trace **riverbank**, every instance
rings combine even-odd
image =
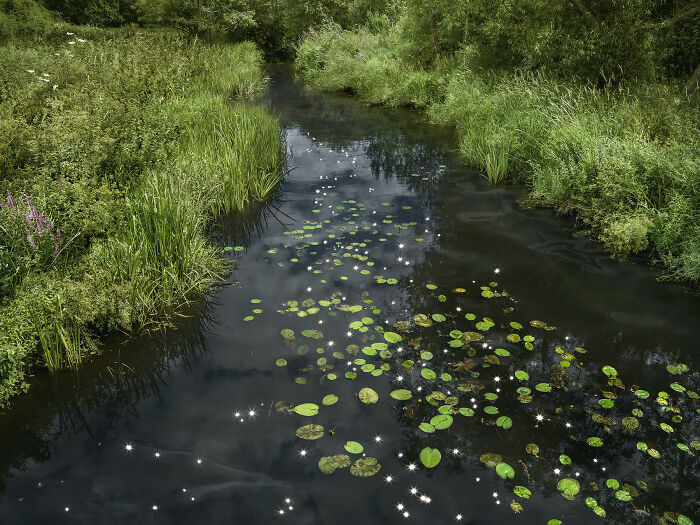
[[[11,396],[28,388],[27,379],[35,369],[75,367],[89,354],[97,352],[99,339],[106,334],[161,327],[183,306],[222,280],[228,268],[220,251],[206,237],[210,218],[241,209],[274,193],[282,177],[282,152],[278,122],[261,108],[245,104],[261,95],[265,85],[262,55],[253,44],[213,45],[170,31],[113,30],[53,23],[32,29],[20,40],[15,39],[0,45],[4,66],[0,74],[0,189],[2,193],[0,241],[0,406],[6,405]]]
[[[518,75],[471,70],[468,49],[436,62],[429,70],[403,58],[400,34],[390,28],[375,32],[363,28],[347,32],[334,24],[310,32],[297,50],[296,67],[300,76],[315,89],[353,94],[372,104],[411,107],[427,111],[434,121],[457,128],[460,154],[467,165],[483,170],[491,181],[525,183],[530,189],[528,204],[555,208],[556,212],[574,214],[615,257],[644,252],[663,265],[663,277],[681,280],[697,286],[700,278],[700,92],[688,95],[680,84],[653,82],[635,84],[629,82],[602,89],[580,83],[559,81],[541,74]]]

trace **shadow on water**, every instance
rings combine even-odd
[[[217,221],[210,233],[235,266],[228,281],[166,333],[108,345],[112,349],[88,363],[80,372],[38,377],[31,391],[0,419],[3,523],[135,522],[192,523],[396,523],[410,521],[448,523],[544,523],[555,517],[569,523],[593,523],[603,512],[614,523],[678,523],[678,513],[697,514],[697,379],[694,367],[700,304],[676,285],[660,285],[645,264],[612,262],[598,246],[576,232],[575,223],[545,210],[523,210],[518,204],[522,189],[495,187],[459,163],[451,130],[429,126],[421,115],[407,111],[369,109],[357,100],[307,91],[284,67],[273,67],[266,105],[281,118],[291,172],[274,201]],[[351,439],[382,464],[377,476],[353,476],[374,471],[343,446]],[[319,458],[351,455],[353,464],[326,475],[319,470]],[[437,468],[424,468],[419,457],[426,446],[442,452]],[[298,439],[298,428],[311,423],[323,426],[317,439]],[[304,402],[320,406],[317,416],[305,417],[292,409]],[[371,387],[380,401],[366,404],[357,398],[361,388]],[[411,395],[399,402],[389,395],[401,388]],[[402,340],[391,341],[382,332],[393,330]],[[562,490],[576,486],[576,494],[563,498]]]

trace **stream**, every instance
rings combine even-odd
[[[418,112],[372,108],[345,96],[315,93],[293,78],[287,66],[270,66],[270,87],[263,103],[281,119],[290,171],[275,201],[218,221],[211,235],[235,266],[226,284],[176,322],[176,328],[130,340],[110,339],[107,351],[77,370],[35,377],[31,390],[0,418],[0,524],[50,523],[293,523],[297,524],[418,523],[620,523],[691,523],[698,518],[698,374],[694,366],[700,325],[700,301],[677,284],[660,282],[644,260],[614,261],[569,218],[518,204],[526,189],[491,185],[480,173],[465,168],[456,153],[454,131],[433,126]]]

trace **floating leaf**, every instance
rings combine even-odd
[[[480,456],[480,460],[486,467],[493,468],[502,461],[502,457],[498,454],[494,453],[485,453]]]
[[[318,414],[319,410],[319,406],[315,404],[311,403],[304,403],[294,407],[294,411],[298,414],[304,416],[314,416]]]
[[[573,499],[574,496],[579,493],[580,489],[580,485],[578,481],[572,478],[564,478],[558,482],[557,487],[564,497],[568,499]]]
[[[318,330],[314,330],[308,329],[302,331],[302,335],[308,338],[316,339],[317,340],[322,338],[323,337],[323,333]]]
[[[391,343],[397,343],[402,341],[402,336],[394,332],[385,332],[384,335],[385,340]]]
[[[411,398],[412,394],[409,390],[405,389],[399,389],[391,391],[390,394],[391,397],[397,400],[407,400]]]
[[[534,443],[530,443],[526,445],[526,452],[535,456],[539,453],[539,449],[540,450],[538,445]]]
[[[376,458],[372,457],[364,457],[355,461],[355,462],[350,469],[350,473],[355,476],[362,477],[367,477],[372,476],[376,474],[380,471],[381,467]]]
[[[514,487],[513,492],[518,496],[524,499],[529,499],[532,493],[529,489],[523,486],[518,485]]]
[[[559,458],[560,462],[564,465],[570,465],[572,462],[571,458],[567,455],[563,454],[559,456]]]
[[[433,425],[429,423],[424,422],[419,425],[419,429],[426,433],[434,433],[436,429]]]
[[[616,377],[617,375],[617,370],[613,367],[608,365],[604,365],[606,366],[603,366],[602,371],[609,377]]]
[[[619,489],[620,485],[618,481],[618,480],[611,478],[606,481],[606,486],[611,489],[615,490]]]
[[[281,367],[283,367],[287,365],[287,360],[282,358],[276,360],[276,366]]]
[[[445,429],[451,426],[453,421],[453,417],[449,415],[443,414],[435,416],[431,419],[430,424],[439,430]]]
[[[282,329],[280,332],[282,336],[285,340],[292,340],[295,338],[295,334],[293,330],[289,329],[285,328],[287,329]]]
[[[424,466],[428,468],[434,468],[441,460],[441,454],[439,450],[434,448],[426,447],[420,453],[420,459]]]
[[[504,462],[501,462],[496,465],[496,472],[501,478],[506,479],[506,478],[513,479],[515,475],[514,469],[508,464]]]
[[[333,394],[327,394],[322,400],[322,404],[326,406],[329,406],[334,404],[337,403],[338,399],[339,399],[337,395]]]
[[[364,449],[363,445],[356,441],[347,441],[344,446],[344,449],[348,452],[352,454],[358,454],[363,453]]]
[[[340,455],[326,456],[319,459],[318,466],[320,471],[325,474],[332,474],[336,469],[348,467],[350,464],[350,457],[344,454]]]
[[[615,496],[618,500],[623,501],[629,501],[633,498],[632,497],[628,491],[624,490],[618,490],[615,492]]]
[[[368,387],[365,387],[360,390],[359,394],[359,398],[363,403],[368,404],[372,404],[378,402],[379,396],[376,391]]]
[[[320,439],[324,434],[324,427],[320,425],[316,424],[309,424],[301,427],[296,430],[296,436],[302,439],[309,440],[313,440]]]
[[[598,437],[589,437],[586,441],[588,445],[592,446],[593,447],[600,447],[604,444],[603,443],[602,439]]]
[[[421,368],[421,374],[423,378],[430,380],[432,380],[436,378],[436,373],[431,369],[427,368],[423,368],[422,370]]]
[[[498,418],[496,422],[497,426],[502,428],[506,430],[512,427],[512,419],[507,416],[502,416]]]

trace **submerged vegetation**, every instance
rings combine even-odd
[[[260,95],[265,85],[261,54],[254,44],[211,44],[173,32],[83,27],[53,21],[46,11],[36,10],[43,23],[31,25],[21,20],[12,27],[27,38],[2,43],[3,66],[0,78],[0,179],[3,196],[0,214],[0,406],[13,394],[27,388],[27,377],[37,365],[54,370],[79,364],[84,355],[95,351],[98,337],[114,331],[127,332],[157,326],[193,298],[199,296],[223,277],[227,268],[220,251],[206,237],[208,221],[215,215],[237,211],[274,193],[282,176],[282,151],[277,121],[261,108],[244,103]]]

